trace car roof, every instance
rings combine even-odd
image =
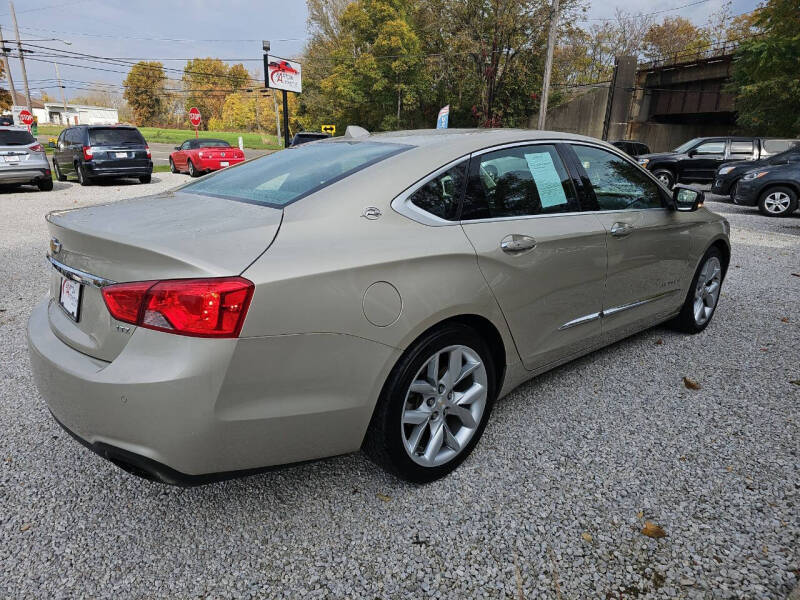
[[[594,138],[576,134],[554,131],[541,130],[496,128],[498,129],[432,129],[399,131],[380,133],[355,138],[341,137],[334,138],[320,143],[335,143],[341,140],[355,140],[402,144],[417,147],[426,147],[430,148],[446,146],[457,153],[467,153],[488,147],[509,143],[544,140],[555,141],[587,141],[611,145]]]

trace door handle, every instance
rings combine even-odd
[[[526,235],[515,234],[511,234],[502,239],[500,246],[502,251],[508,254],[519,254],[534,249],[536,245],[536,241],[532,238]]]
[[[610,230],[611,235],[615,237],[624,237],[628,235],[632,232],[634,228],[631,224],[627,223],[619,222],[615,222],[612,226]]]

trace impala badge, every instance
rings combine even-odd
[[[61,242],[56,238],[51,238],[49,244],[50,251],[53,256],[60,253],[62,246]]]

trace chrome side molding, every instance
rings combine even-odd
[[[55,270],[65,277],[69,279],[85,285],[97,288],[100,288],[117,283],[111,280],[96,276],[80,270],[68,266],[58,261],[48,254],[47,258]]]
[[[676,289],[661,293],[646,299],[606,309],[597,313],[593,313],[579,317],[568,322],[559,327],[559,330],[564,330],[576,326],[591,322],[600,319],[637,307],[647,304],[678,292],[679,290]]]

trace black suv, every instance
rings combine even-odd
[[[619,140],[610,142],[611,144],[629,155],[633,157],[638,157],[650,153],[650,148],[645,144],[641,142],[629,140]]]
[[[290,144],[290,148],[296,146],[306,143],[329,138],[330,134],[323,132],[312,132],[303,131],[295,134]]]
[[[53,158],[53,169],[55,177],[60,181],[65,181],[69,175],[75,175],[81,185],[90,185],[94,179],[106,177],[116,178],[123,177],[136,177],[142,183],[150,183],[153,166],[149,147],[137,128],[129,126],[99,126],[79,125],[62,130],[55,147]]]
[[[718,168],[712,185],[711,192],[718,195],[728,195],[734,200],[738,184],[743,175],[756,167],[782,165],[791,162],[800,162],[800,140],[797,140],[797,144],[790,149],[765,159],[746,161],[736,161],[724,163]]]
[[[777,139],[750,137],[732,137],[723,136],[717,137],[695,138],[683,144],[671,152],[647,154],[638,157],[638,162],[669,187],[679,182],[694,182],[709,183],[713,181],[717,169],[724,161],[755,160],[766,158],[788,149],[799,141],[791,139]]]

